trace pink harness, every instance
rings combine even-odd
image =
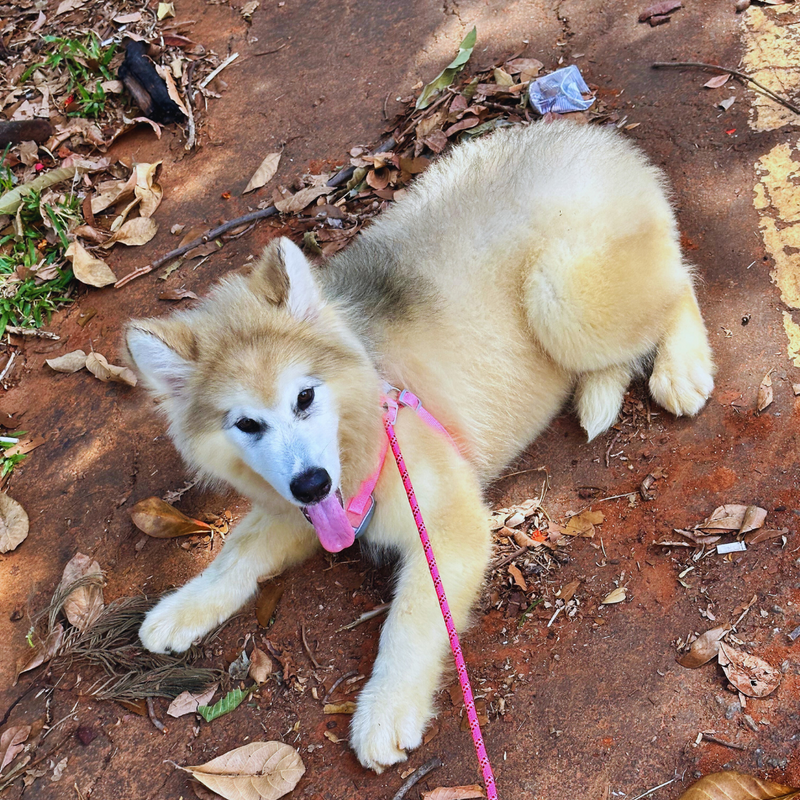
[[[459,679],[470,728],[487,793],[488,800],[497,800],[498,796],[492,771],[479,724],[465,662],[431,544],[396,436],[394,426],[400,406],[410,408],[431,427],[443,434],[455,446],[454,442],[445,429],[422,405],[418,397],[407,390],[403,390],[396,401],[384,396],[383,402],[386,409],[383,418],[387,439],[382,448],[378,470],[363,483],[355,497],[348,502],[346,511],[358,535],[365,529],[374,508],[373,492],[390,447],[397,464],[424,550],[436,593],[447,631]]]

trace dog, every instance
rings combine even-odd
[[[714,363],[662,173],[616,130],[559,121],[507,128],[454,148],[426,171],[401,199],[323,268],[312,267],[288,238],[273,240],[249,274],[228,276],[196,308],[128,325],[127,347],[130,360],[159,401],[175,444],[189,466],[206,479],[226,482],[252,500],[253,509],[232,532],[214,563],[183,587],[160,600],[141,624],[140,641],[152,652],[182,651],[233,614],[255,594],[259,578],[276,575],[324,547],[335,552],[353,542],[353,532],[342,505],[378,467],[383,441],[383,382],[413,391],[452,437],[452,441],[411,411],[400,410],[395,427],[434,547],[455,624],[463,629],[486,573],[492,547],[483,489],[546,427],[572,394],[579,422],[592,440],[615,422],[631,377],[650,362],[649,390],[654,400],[674,415],[697,415],[713,389]],[[401,478],[391,463],[381,469],[374,491],[374,512],[364,539],[371,548],[398,553],[396,589],[370,680],[361,693],[351,724],[351,744],[362,765],[379,772],[421,744],[448,651],[448,640]]]

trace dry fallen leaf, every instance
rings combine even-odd
[[[339,703],[329,703],[324,705],[323,713],[327,715],[336,714],[345,714],[350,715],[355,713],[356,707],[356,703],[352,701],[346,701]]]
[[[658,2],[641,12],[638,18],[639,22],[643,22],[647,21],[652,17],[660,17],[669,14],[682,7],[680,0],[662,0],[662,2]]]
[[[273,178],[278,169],[281,157],[281,151],[267,155],[251,178],[243,192],[245,194],[255,190],[263,186]]]
[[[768,407],[773,401],[773,392],[771,376],[772,369],[763,378],[758,390],[757,401],[757,413],[759,413]]]
[[[618,587],[607,595],[600,603],[604,605],[614,604],[622,602],[627,598],[627,587]]]
[[[130,510],[131,519],[135,526],[148,535],[155,538],[170,538],[194,534],[204,533],[214,530],[211,526],[201,521],[190,518],[171,505],[157,497],[150,497],[136,503]]]
[[[692,644],[690,650],[678,658],[678,663],[687,668],[694,669],[707,663],[718,655],[720,644],[720,640],[731,630],[728,624],[710,629],[697,638]]]
[[[90,254],[76,239],[69,246],[65,253],[66,258],[71,262],[75,278],[83,283],[99,288],[116,282],[116,276],[106,262]]]
[[[55,371],[65,373],[73,373],[84,368],[87,356],[83,350],[76,350],[59,357],[51,359],[46,359],[46,363]]]
[[[62,0],[62,1],[57,8],[56,15],[57,16],[82,7],[86,2],[86,0]]]
[[[28,536],[29,528],[29,518],[21,504],[12,498],[6,493],[0,493],[0,553],[5,553],[14,550]]]
[[[216,683],[201,693],[193,693],[185,691],[178,695],[170,704],[167,710],[167,714],[172,717],[177,718],[191,713],[195,713],[200,705],[208,705],[219,687],[219,683]]]
[[[679,800],[799,800],[800,792],[787,786],[778,784],[734,771],[715,773],[704,777],[682,794]]]
[[[64,613],[70,623],[82,631],[88,629],[97,619],[104,607],[102,584],[103,580],[102,571],[98,562],[79,552],[65,566],[62,576],[59,589],[63,589],[79,580],[85,579],[86,583],[74,589],[67,597],[63,606]]]
[[[263,651],[255,646],[250,657],[249,676],[260,685],[266,682],[274,670],[271,658]]]
[[[743,694],[752,697],[763,697],[769,695],[779,686],[781,678],[781,672],[775,669],[762,659],[739,650],[721,641],[718,656],[718,660],[731,684]]]
[[[155,176],[161,161],[150,163],[136,163],[133,175],[135,181],[133,191],[135,197],[139,199],[139,211],[140,217],[148,218],[152,216],[161,202],[163,195],[163,191],[160,185],[155,182]]]
[[[228,800],[277,800],[292,790],[306,771],[299,754],[289,744],[274,742],[255,742],[233,750],[202,765],[179,768],[187,772],[210,789]]]
[[[150,241],[156,234],[158,230],[158,224],[152,218],[139,216],[124,222],[101,247],[107,249],[111,247],[116,243],[120,243],[129,246],[140,246]]]
[[[717,507],[708,518],[697,527],[703,530],[735,531],[739,533],[745,533],[762,527],[767,515],[767,511],[760,507],[741,504],[727,504]]]
[[[53,658],[59,650],[62,644],[64,636],[64,628],[63,624],[58,622],[48,636],[46,640],[37,647],[32,654],[28,653],[18,661],[17,678],[23,673],[33,669],[43,664]]]
[[[725,84],[730,79],[731,75],[729,74],[716,75],[718,76],[713,77],[704,84],[702,85],[706,88],[719,88]]]
[[[100,353],[92,352],[87,355],[85,366],[87,370],[100,380],[104,382],[112,381],[124,383],[131,386],[136,386],[138,379],[134,372],[127,367],[109,364],[106,358]]]
[[[93,214],[97,214],[115,204],[119,201],[133,195],[137,174],[134,170],[126,180],[113,180],[101,182],[95,187],[98,193],[93,196],[91,202],[91,209]]]
[[[428,792],[422,792],[422,796],[423,800],[473,800],[476,798],[483,798],[486,796],[482,787],[478,785],[468,785],[470,786],[440,787]]]
[[[563,586],[557,596],[566,603],[570,601],[579,587],[581,582],[578,578]]]
[[[282,583],[275,583],[271,582],[263,585],[260,590],[256,603],[256,617],[258,622],[261,627],[267,628],[281,598],[284,591],[284,587]]]
[[[295,194],[275,202],[275,206],[280,213],[297,213],[301,211],[318,197],[329,194],[334,191],[334,187],[320,186],[303,188]]]
[[[517,586],[524,591],[527,591],[527,585],[521,572],[513,563],[508,566],[508,572],[513,578]]]
[[[588,509],[572,517],[568,521],[563,532],[566,535],[587,538],[592,538],[595,533],[595,525],[602,523],[604,520],[604,514],[599,511],[593,511]]]
[[[5,729],[0,736],[0,773],[12,762],[16,755],[24,749],[24,743],[28,737],[31,731],[31,725],[21,725],[17,726],[11,726]]]

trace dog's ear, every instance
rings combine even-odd
[[[126,342],[129,361],[142,376],[146,383],[157,397],[177,396],[185,386],[191,375],[197,355],[197,344],[191,329],[184,321],[173,319],[154,319],[134,321],[127,327]]]
[[[302,252],[292,241],[285,237],[281,237],[268,245],[250,276],[251,289],[278,307],[284,307],[297,319],[313,319],[317,317],[323,304],[311,267]]]

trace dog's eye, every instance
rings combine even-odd
[[[314,399],[314,388],[309,388],[299,392],[297,399],[297,408],[299,411],[303,411],[309,408]]]
[[[264,425],[256,420],[249,418],[241,418],[235,422],[235,427],[244,433],[249,434],[257,434],[262,433],[264,429]]]

